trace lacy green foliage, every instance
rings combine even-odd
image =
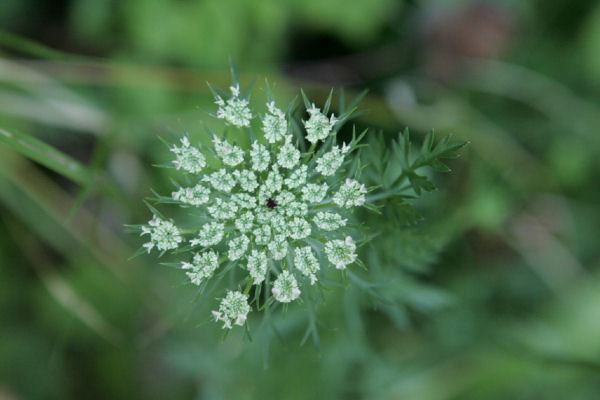
[[[385,199],[389,203],[394,204],[391,210],[395,222],[400,225],[413,224],[420,220],[421,216],[406,200],[420,196],[424,191],[429,192],[435,190],[435,186],[425,174],[428,168],[438,172],[450,172],[450,168],[440,160],[459,157],[459,150],[468,143],[464,141],[450,141],[450,135],[446,135],[435,144],[433,130],[427,134],[418,153],[411,151],[411,142],[408,127],[397,138],[388,143],[382,133],[371,135],[367,147],[363,152],[362,158],[367,162],[369,167],[364,168],[364,175],[369,183],[383,188],[382,192],[369,197],[372,201]]]

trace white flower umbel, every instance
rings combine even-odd
[[[270,154],[267,148],[263,145],[258,143],[259,142],[254,142],[250,151],[250,155],[252,162],[252,169],[256,171],[263,171],[267,169],[269,165],[270,159]]]
[[[344,185],[341,186],[338,191],[333,198],[334,203],[341,207],[349,208],[355,206],[362,206],[365,202],[365,196],[364,196],[367,192],[365,185],[355,180],[347,179]]]
[[[350,150],[345,144],[341,149],[337,146],[333,146],[331,150],[323,155],[321,158],[317,159],[317,164],[316,171],[323,175],[328,176],[334,175],[337,170],[342,164],[344,160],[344,155]]]
[[[300,271],[304,275],[310,278],[311,285],[317,281],[316,273],[320,268],[319,263],[314,254],[310,246],[295,249],[294,267]]]
[[[276,300],[282,303],[288,303],[296,299],[300,296],[301,292],[299,288],[296,279],[289,271],[285,270],[277,277],[273,285],[272,292]]]
[[[214,246],[219,243],[223,239],[224,233],[224,224],[214,221],[204,225],[200,230],[198,234],[197,238],[191,240],[190,243],[193,246],[200,245],[206,247]]]
[[[333,240],[326,243],[324,249],[328,259],[337,269],[345,269],[347,265],[353,263],[358,256],[355,254],[356,246],[351,236],[347,236],[344,240]]]
[[[184,262],[182,264],[182,269],[190,270],[192,271],[186,272],[186,274],[194,285],[200,285],[203,281],[212,277],[214,272],[219,267],[218,258],[218,254],[211,250],[207,252],[205,253],[196,253],[193,258],[192,263]]]
[[[246,127],[250,126],[250,121],[252,118],[252,114],[250,110],[248,101],[239,97],[240,96],[239,85],[229,87],[232,95],[226,102],[217,94],[215,102],[219,107],[216,114],[217,118],[223,119],[228,123],[240,127]]]
[[[253,284],[257,285],[262,283],[265,279],[266,274],[267,270],[268,259],[266,253],[262,251],[253,250],[248,257],[247,267],[250,275],[253,280]]]
[[[144,244],[143,247],[147,249],[148,253],[150,253],[151,249],[155,247],[161,251],[171,250],[176,249],[183,239],[177,227],[171,222],[160,219],[158,216],[154,215],[152,219],[148,222],[148,226],[142,226],[142,231],[141,235],[150,235],[150,241]]]
[[[172,193],[172,198],[185,204],[197,206],[207,203],[209,200],[210,190],[201,184],[197,184],[197,185],[193,187],[181,188],[177,191]]]
[[[335,125],[338,121],[333,114],[329,119],[313,104],[311,108],[307,109],[307,111],[310,115],[309,119],[303,123],[306,131],[306,139],[311,143],[315,143],[326,139],[331,133]]]
[[[339,214],[330,212],[318,212],[316,216],[313,219],[313,221],[317,227],[323,230],[328,231],[333,231],[337,229],[346,225],[347,220],[341,217]]]
[[[270,102],[267,104],[268,112],[262,120],[263,124],[264,138],[270,143],[275,143],[287,137],[288,123],[283,112],[275,106],[275,102]]]
[[[181,265],[194,285],[202,285],[213,277],[219,265],[224,265],[223,273],[230,273],[232,278],[239,277],[240,267],[245,274],[244,281],[234,281],[235,286],[246,287],[243,293],[229,290],[214,315],[216,320],[224,322],[224,328],[230,328],[235,324],[242,325],[250,308],[247,295],[254,284],[273,288],[270,294],[279,302],[288,303],[297,299],[304,290],[301,285],[315,285],[325,268],[344,269],[356,260],[356,246],[350,235],[354,231],[347,226],[350,208],[364,204],[366,187],[352,178],[344,167],[356,142],[341,146],[335,145],[334,130],[338,121],[334,115],[326,116],[314,105],[307,110],[310,116],[304,123],[305,137],[313,146],[307,151],[291,138],[293,130],[302,128],[292,122],[271,100],[262,112],[262,134],[255,134],[250,126],[253,113],[247,101],[240,96],[239,86],[233,86],[228,100],[217,97],[218,110],[216,115],[230,125],[247,128],[249,145],[245,148],[218,135],[212,137],[212,148],[203,153],[186,138],[170,149],[175,155],[174,166],[189,173],[185,175],[186,185],[171,194],[172,201],[186,208],[186,229],[181,231],[171,222],[155,216],[141,233],[150,236],[150,241],[143,246],[149,251],[155,247],[161,251],[179,249],[175,254],[180,254],[189,248],[178,248],[186,234],[191,253]],[[295,276],[308,278],[297,282]],[[315,150],[317,142],[321,142],[317,154]]]
[[[229,249],[228,256],[230,260],[234,261],[240,259],[246,252],[250,239],[245,235],[241,235],[229,241]]]
[[[239,164],[243,161],[243,157],[244,153],[240,147],[232,145],[226,140],[221,141],[215,134],[213,138],[214,147],[218,157],[222,160],[223,163],[229,166],[235,166]]]
[[[247,315],[250,311],[250,307],[247,300],[248,296],[238,291],[228,291],[226,297],[222,299],[218,311],[211,311],[216,321],[223,321],[224,323],[223,328],[231,329],[233,324],[241,326],[246,322]]]
[[[169,149],[177,156],[173,163],[177,169],[182,169],[190,173],[199,173],[206,165],[206,159],[199,149],[190,145],[188,137],[184,137],[180,140],[181,146],[173,146]]]
[[[288,169],[295,167],[298,163],[301,155],[299,150],[290,142],[286,142],[280,149],[278,156],[278,164],[282,167]]]
[[[309,203],[318,203],[323,200],[327,193],[328,187],[326,183],[320,185],[311,183],[306,185],[301,189],[302,193],[302,199]]]

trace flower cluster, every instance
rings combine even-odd
[[[196,229],[186,229],[186,238],[173,223],[155,216],[141,232],[150,235],[150,241],[143,246],[149,251],[153,248],[163,251],[175,249],[186,242],[192,252],[191,259],[180,264],[193,285],[202,285],[221,269],[233,264],[247,272],[247,285],[244,291],[228,291],[213,315],[226,328],[244,324],[250,308],[248,293],[252,285],[268,285],[275,302],[288,303],[298,299],[306,288],[317,283],[325,267],[343,269],[357,260],[356,244],[350,233],[347,214],[351,208],[365,204],[365,185],[352,178],[343,166],[357,143],[336,145],[335,134],[340,121],[333,115],[329,116],[313,105],[307,109],[310,118],[303,122],[306,140],[311,143],[311,150],[303,154],[294,138],[293,126],[288,116],[270,100],[260,120],[262,134],[245,149],[219,136],[213,136],[213,152],[219,162],[208,165],[206,152],[195,146],[185,137],[169,149],[175,156],[173,167],[189,173],[188,180],[193,185],[179,188],[171,195],[173,201],[185,207],[193,207],[204,222]],[[230,98],[216,97],[217,110],[216,117],[235,127],[251,129],[251,122],[255,118],[247,100],[241,97],[239,86],[232,86]],[[319,143],[319,151],[313,151]]]

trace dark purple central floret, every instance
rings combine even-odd
[[[277,205],[275,201],[273,199],[269,198],[267,201],[267,207],[271,209],[275,208]]]

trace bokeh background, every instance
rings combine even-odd
[[[600,5],[595,0],[411,0],[1,0],[0,9],[0,399],[506,399],[599,399],[600,393]],[[439,189],[407,203],[389,202],[388,209],[396,218],[382,219],[365,212],[363,221],[381,234],[375,246],[364,249],[361,257],[371,269],[373,282],[394,282],[382,289],[393,302],[382,302],[370,287],[354,285],[333,292],[318,310],[319,340],[300,344],[310,321],[300,308],[291,307],[286,319],[262,330],[255,319],[253,343],[234,331],[223,344],[218,325],[204,321],[215,300],[195,298],[193,288],[182,285],[180,272],[160,266],[153,255],[127,260],[141,244],[139,238],[124,233],[123,224],[145,222],[151,213],[141,203],[151,188],[169,194],[171,171],[150,167],[170,157],[158,137],[185,130],[201,138],[200,122],[214,109],[206,81],[226,88],[231,58],[244,82],[267,76],[285,101],[302,89],[321,102],[331,86],[352,94],[368,87],[357,124],[382,131],[388,141],[408,125],[417,146],[428,129],[470,142],[447,174],[431,174]]]

